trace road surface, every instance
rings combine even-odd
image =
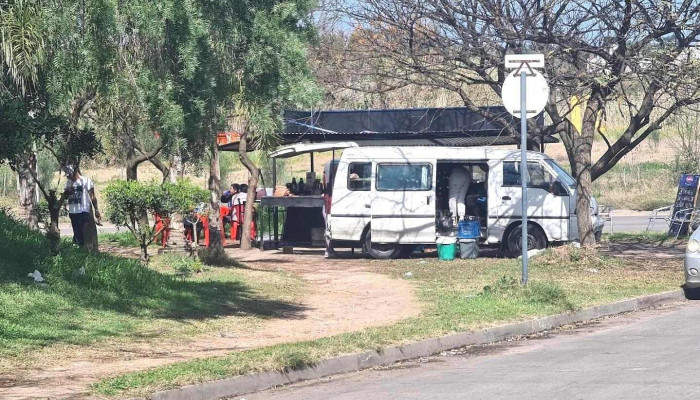
[[[633,233],[645,231],[649,220],[649,215],[637,215],[633,216],[613,216],[613,231],[617,233]],[[655,220],[650,230],[656,232],[665,232],[668,230],[668,226],[664,220]],[[606,221],[604,229],[604,233],[610,233],[610,221]]]
[[[318,400],[461,399],[659,399],[694,399],[700,395],[700,382],[698,378],[700,302],[684,302],[661,309],[639,312],[606,319],[569,330],[561,330],[539,338],[473,348],[459,354],[445,355],[421,362],[411,362],[383,369],[367,371],[319,380],[236,398],[250,400]]]
[[[98,233],[115,233],[119,231],[116,226],[107,223],[103,223],[103,226],[98,226],[97,229]],[[73,232],[72,228],[70,224],[62,224],[64,223],[58,225],[60,230],[61,236],[72,236]],[[121,231],[129,231],[125,228],[121,228]]]

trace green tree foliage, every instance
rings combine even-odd
[[[15,143],[1,155],[5,159],[31,160],[32,147],[63,148],[68,155],[56,158],[77,160],[92,155],[97,147],[90,144],[107,137],[107,145],[125,160],[132,179],[136,179],[136,168],[140,162],[151,161],[166,175],[168,168],[160,159],[182,155],[183,162],[210,164],[210,201],[213,213],[217,215],[220,190],[216,134],[228,129],[232,120],[242,116],[246,121],[245,135],[260,149],[273,145],[282,107],[310,104],[320,97],[306,63],[306,45],[314,36],[311,19],[314,2],[306,0],[241,2],[232,0],[182,0],[111,2],[99,0],[69,0],[58,2],[29,2],[14,0],[0,6],[4,17],[0,27],[2,33],[3,97],[0,105],[13,120],[0,122],[3,136],[0,141]],[[19,128],[25,125],[56,121],[56,125],[39,126],[35,131]],[[253,163],[244,163],[251,172],[258,169]],[[62,132],[50,139],[44,132]],[[75,139],[79,133],[91,140]]]

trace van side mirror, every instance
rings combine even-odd
[[[550,184],[550,193],[554,194],[556,196],[568,196],[569,194],[567,190],[564,186],[560,181],[555,181]]]

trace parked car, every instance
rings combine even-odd
[[[605,221],[599,216],[599,206],[595,198],[591,197],[591,205],[592,223],[594,235],[596,241],[600,241],[602,237],[603,230]]]
[[[689,239],[686,250],[684,266],[685,282],[684,289],[688,298],[696,299],[700,298],[700,229],[696,229]]]

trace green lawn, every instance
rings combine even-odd
[[[57,356],[69,346],[79,346],[73,350],[99,343],[100,349],[114,342],[134,340],[154,340],[171,337],[182,337],[216,330],[226,326],[235,326],[237,330],[252,329],[261,322],[281,312],[294,313],[304,286],[300,279],[287,273],[254,271],[228,266],[213,267],[192,262],[180,256],[155,257],[150,267],[144,267],[138,261],[104,254],[90,255],[64,241],[60,255],[51,256],[44,236],[26,229],[0,211],[0,343],[0,373],[17,366],[29,366],[39,358]],[[42,273],[46,281],[37,285],[26,275],[36,269]]]
[[[129,230],[112,233],[99,233],[98,238],[99,243],[108,243],[117,245],[123,247],[139,247],[140,245],[138,241]]]
[[[526,289],[519,285],[520,267],[516,261],[500,259],[457,260],[450,262],[439,261],[434,258],[424,258],[390,261],[367,261],[374,271],[414,282],[423,311],[419,317],[407,319],[390,326],[368,329],[317,340],[269,347],[235,353],[228,356],[196,360],[118,376],[95,384],[92,389],[98,394],[122,396],[144,394],[160,389],[266,370],[282,370],[310,365],[324,358],[371,349],[379,349],[388,346],[459,331],[471,330],[497,324],[539,316],[548,315],[637,296],[677,289],[682,281],[680,262],[674,262],[663,268],[642,263],[626,263],[616,259],[606,258],[585,250],[569,248],[558,248],[534,259],[531,265],[530,283]]]

